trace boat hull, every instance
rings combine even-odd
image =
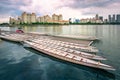
[[[107,65],[108,67],[97,65],[99,64],[93,64],[87,63],[80,61],[79,61],[65,57],[57,55],[59,54],[54,54],[51,52],[49,52],[43,49],[41,49],[36,46],[29,44],[29,42],[25,41],[25,43],[30,45],[32,48],[44,53],[45,54],[59,59],[69,62],[82,65],[91,67],[100,69],[111,70],[116,70],[112,67]],[[88,60],[88,59],[87,58],[87,60]]]

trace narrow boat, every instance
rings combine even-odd
[[[18,39],[9,35],[0,35],[0,38],[3,39],[15,42],[21,42],[23,40],[19,39]]]
[[[62,50],[66,52],[68,52],[82,57],[91,59],[100,60],[106,60],[106,58],[99,56],[98,56],[94,54],[87,53],[85,52],[79,51],[72,49],[62,47],[58,47],[57,49]],[[54,45],[54,47],[55,47],[55,46]]]
[[[99,50],[95,47],[89,46],[91,44],[92,44],[93,41],[92,41],[88,44],[88,46],[81,44],[74,43],[61,41],[55,40],[50,40],[48,41],[47,39],[47,43],[50,43],[65,47],[70,48],[78,49],[78,50],[86,52],[90,52],[97,53],[98,51]],[[41,40],[42,42],[46,42],[46,40]],[[57,43],[58,44],[56,44],[56,43]]]
[[[6,33],[2,34],[1,33],[0,38],[3,39],[15,42],[21,42],[28,39],[30,36],[26,35],[22,33],[20,34],[17,33],[5,34]]]
[[[52,56],[59,59],[73,63],[82,65],[91,67],[96,68],[108,70],[115,70],[113,67],[99,62],[85,58],[75,55],[70,53],[55,49],[56,48],[51,48],[48,46],[35,43],[31,41],[27,40],[28,41],[24,41],[24,43],[28,44],[33,48],[39,51],[44,53],[45,54]]]
[[[52,44],[50,43],[43,42],[46,40],[42,41],[39,39],[35,39],[33,40],[28,40],[31,41],[37,44],[49,46],[49,47],[54,48],[61,50],[65,52],[67,52],[80,56],[91,59],[100,60],[106,60],[106,59],[100,56],[97,56],[97,55],[84,52],[79,51],[74,49],[67,48],[62,46],[56,45],[56,44],[52,42]],[[50,40],[50,42],[51,42],[51,41]],[[58,42],[57,41],[57,43],[58,43]]]
[[[91,41],[98,40],[100,40],[94,36],[89,36],[77,35],[52,35],[56,37],[69,38],[76,39],[87,40]]]
[[[47,39],[48,40],[42,39],[37,38],[39,39],[37,39],[33,40],[35,39],[31,40],[39,43],[43,43],[44,41],[44,43],[53,44],[64,47],[68,48],[75,49],[85,52],[90,52],[97,53],[98,51],[99,50],[95,47],[89,46],[78,46],[78,44],[74,45],[74,42],[72,45],[69,41],[69,44],[67,41],[67,44],[63,42],[60,41]]]

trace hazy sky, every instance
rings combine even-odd
[[[96,14],[97,14],[101,15],[105,17],[109,14],[120,14],[120,0],[0,0],[0,22],[6,22],[8,21],[10,16],[15,17],[20,16],[22,12],[26,11],[27,12],[35,12],[38,16],[47,15],[45,14],[52,15],[54,13],[58,14],[62,14],[64,19],[73,18],[81,18],[92,17]]]

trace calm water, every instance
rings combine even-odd
[[[68,25],[64,26],[21,26],[25,31],[29,32],[29,31],[46,33],[58,35],[56,34],[61,34],[80,35],[86,35],[95,36],[101,39],[100,40],[100,41],[93,44],[93,46],[96,46],[99,50],[100,52],[97,54],[105,57],[109,60],[105,61],[102,61],[102,62],[110,65],[115,67],[116,69],[116,71],[108,71],[96,69],[91,68],[80,65],[77,65],[66,62],[44,55],[43,54],[32,49],[28,49],[24,48],[23,47],[21,44],[5,41],[0,40],[0,80],[120,80],[120,26],[118,25]],[[17,25],[16,27],[10,27],[12,28],[7,27],[1,28],[5,30],[10,30],[14,31],[17,29]]]

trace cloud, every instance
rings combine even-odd
[[[20,14],[21,13],[18,13],[22,11],[18,8],[21,6],[24,6],[28,4],[24,3],[28,0],[23,1],[19,0],[1,0],[0,3],[0,15],[4,15],[9,14],[9,16],[15,16]]]
[[[76,17],[74,18],[81,18],[92,17],[96,14],[101,14],[99,15],[107,16],[109,14],[116,14],[120,13],[119,4],[120,6],[120,1],[118,0],[21,0],[23,1],[19,0],[1,0],[0,3],[0,16],[4,16],[5,17],[0,18],[1,20],[0,21],[4,20],[8,21],[7,18],[7,17],[11,16],[16,17],[16,16],[20,16],[22,12],[26,11],[27,12],[34,12],[38,15],[40,16],[48,14],[49,15],[54,14],[52,13],[63,14],[64,19],[67,19],[72,17],[72,18]]]
[[[21,5],[20,10],[30,12],[34,12],[39,13],[43,15],[44,14],[50,14],[57,10],[58,9],[62,7],[65,7],[66,4],[70,4],[71,2],[72,1],[64,0],[32,0],[32,3],[26,6],[22,6]]]
[[[120,3],[120,1],[118,0],[73,0],[73,4],[68,4],[67,6],[71,7],[72,8],[82,8],[95,7],[104,7],[105,9],[105,7],[113,4],[114,3]]]
[[[28,5],[29,0],[23,0],[25,1],[17,0],[1,0],[0,3],[0,23],[4,22],[8,22],[9,20],[9,18],[10,16],[15,17],[21,14],[22,11],[18,8],[21,6],[25,6]],[[27,3],[27,4],[26,5],[26,3]]]
[[[95,16],[95,14],[99,14],[103,16],[105,17],[103,18],[107,18],[109,14],[120,14],[120,7],[119,9],[120,1],[118,0],[78,0],[80,1],[76,0],[72,0],[75,1],[71,4],[67,4],[66,6],[73,9],[74,10],[75,9],[80,11],[78,12],[80,12],[82,17],[86,17],[84,16],[88,17]]]

